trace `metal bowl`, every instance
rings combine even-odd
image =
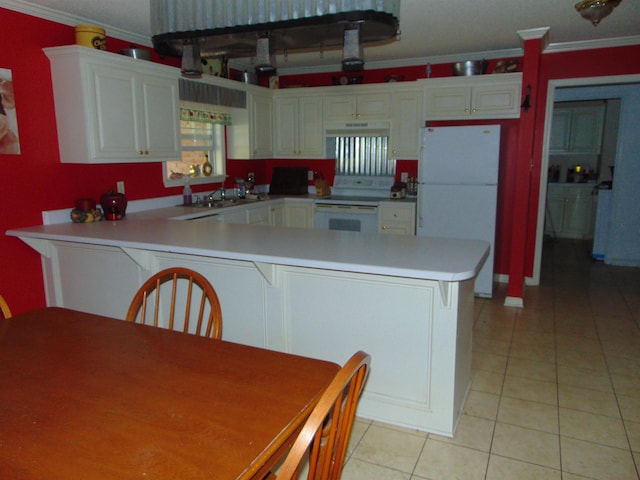
[[[132,47],[125,49],[120,50],[120,54],[128,56],[133,58],[146,60],[150,61],[152,59],[151,55],[151,51],[147,49],[139,48],[132,46]]]
[[[453,64],[453,76],[469,76],[485,74],[487,68],[488,62],[485,60],[476,60],[472,61],[458,62]]]

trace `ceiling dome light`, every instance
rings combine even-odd
[[[601,20],[611,14],[615,7],[616,7],[620,4],[621,0],[584,0],[574,5],[583,18],[591,22],[595,26],[597,26]]]

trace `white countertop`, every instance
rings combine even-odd
[[[243,225],[212,222],[195,222],[170,219],[200,213],[189,207],[170,207],[129,214],[122,220],[84,224],[64,223],[8,230],[6,234],[11,236],[141,249],[274,264],[433,280],[460,281],[473,278],[488,255],[489,243],[484,241],[418,237],[413,236],[274,227],[262,225]]]

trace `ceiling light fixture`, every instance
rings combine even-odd
[[[256,56],[264,47],[264,33],[268,33],[268,52],[272,58],[278,52],[310,51],[344,47],[345,33],[353,24],[358,24],[358,40],[360,44],[390,41],[398,35],[400,0],[190,0],[150,0],[150,12],[152,39],[155,50],[161,55],[182,56],[184,47],[190,44],[184,40],[199,38],[200,55],[205,58],[224,56],[231,58]],[[256,59],[256,66],[263,65],[262,60]],[[269,63],[275,72],[275,63]],[[364,63],[360,54],[359,59]]]
[[[348,25],[344,32],[344,39],[342,65],[342,69],[345,71],[353,71],[362,70],[364,66],[364,61],[363,48],[360,35],[360,25],[357,23],[353,23]]]
[[[258,74],[265,75],[272,75],[276,73],[275,52],[273,48],[273,42],[271,41],[269,33],[265,33],[258,36],[256,46],[256,52],[255,69]]]
[[[583,18],[589,21],[595,26],[597,26],[601,20],[611,14],[615,7],[616,7],[620,4],[621,0],[584,0],[574,5],[576,9]]]
[[[181,72],[183,76],[193,78],[200,78],[202,75],[202,63],[198,39],[184,39],[183,46],[181,64]]]

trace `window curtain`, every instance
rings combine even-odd
[[[225,125],[232,125],[231,113],[229,109],[222,106],[207,105],[193,102],[185,102],[181,102],[180,115],[180,120],[184,121],[214,124]]]

